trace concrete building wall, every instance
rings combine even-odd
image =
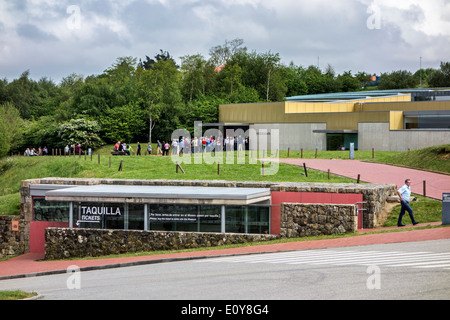
[[[380,151],[405,151],[425,148],[430,146],[448,144],[450,141],[450,130],[389,130],[390,127],[389,123],[358,123],[358,138],[359,150],[366,151],[373,149]]]
[[[316,148],[320,151],[325,151],[327,143],[325,133],[314,133],[313,130],[326,130],[326,123],[279,123],[275,124],[254,124],[249,127],[256,130],[256,131],[264,129],[269,132],[274,129],[279,129],[279,150],[288,150],[289,147],[292,150],[298,150],[302,149],[307,150],[315,150]],[[268,141],[272,140],[269,136]]]

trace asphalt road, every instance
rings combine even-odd
[[[129,300],[133,299],[146,300],[184,300],[188,301],[209,300],[344,300],[350,299],[363,300],[446,300],[450,299],[450,240],[437,240],[420,242],[309,250],[263,254],[244,255],[235,257],[223,257],[181,262],[174,262],[79,273],[75,271],[65,274],[0,281],[0,290],[20,289],[26,291],[38,292],[43,300]],[[182,310],[171,310],[177,312]]]

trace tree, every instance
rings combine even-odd
[[[348,72],[344,72],[344,74],[338,76],[336,80],[337,81],[340,88],[340,91],[345,92],[351,92],[356,91],[360,89],[360,81],[355,77],[351,74],[351,71],[346,71]]]
[[[450,62],[441,62],[440,66],[440,70],[437,70],[431,73],[428,79],[429,86],[438,88],[439,87],[450,87]]]
[[[213,65],[217,67],[227,64],[230,59],[234,55],[239,52],[245,52],[246,48],[241,46],[245,43],[243,39],[237,38],[231,41],[225,41],[224,45],[219,45],[211,48],[209,52],[210,56],[210,60]]]
[[[287,91],[286,93],[287,97],[299,96],[300,95],[305,95],[309,92],[306,84],[302,76],[305,72],[304,68],[296,66],[292,61],[289,66],[282,68],[282,73],[286,83]]]
[[[23,72],[19,78],[15,80],[8,84],[7,90],[7,94],[8,100],[6,100],[10,102],[19,110],[20,114],[23,119],[29,119],[36,115],[37,111],[41,105],[41,98],[39,94],[39,90],[38,86],[36,82],[29,78],[30,73],[27,69],[27,71]]]
[[[206,68],[211,68],[212,66],[208,64],[206,60],[201,55],[197,54],[198,55],[190,55],[181,57],[182,62],[181,66],[182,78],[182,86],[184,94],[185,99],[191,101],[196,98],[200,95],[205,94],[206,88],[206,80],[204,76]]]
[[[145,111],[141,109],[138,103],[129,102],[129,104],[109,109],[104,116],[99,117],[99,123],[101,127],[101,137],[108,143],[115,143],[117,140],[131,142],[133,139],[145,137],[146,119]]]
[[[12,103],[7,102],[0,105],[0,158],[6,156],[9,151],[13,148],[15,143],[17,143],[22,133],[23,127],[23,121],[18,110],[14,106]]]
[[[359,83],[362,88],[366,88],[366,87],[371,81],[371,76],[365,72],[359,72],[356,74],[356,78],[359,82]]]
[[[381,79],[379,85],[379,90],[400,89],[404,89],[413,88],[417,87],[418,83],[417,79],[413,75],[411,72],[404,70],[397,70],[399,71],[394,71],[390,73],[381,73]]]
[[[171,59],[160,59],[147,70],[141,70],[138,84],[138,91],[139,101],[146,113],[149,120],[148,141],[152,142],[152,131],[159,121],[165,121],[164,131],[173,127],[170,123],[177,123],[179,117],[172,111],[179,110],[183,102],[180,89],[180,73],[175,62]],[[163,117],[170,117],[168,119]]]

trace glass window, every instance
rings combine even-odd
[[[404,128],[407,129],[450,129],[450,115],[441,114],[443,115],[412,115],[404,117]]]
[[[256,234],[266,234],[270,233],[269,227],[270,215],[270,208],[267,206],[249,206],[248,209],[247,233]]]
[[[128,229],[131,230],[144,230],[144,219],[145,205],[143,204],[128,204]]]
[[[218,206],[178,205],[154,204],[149,205],[149,230],[170,231],[180,231],[203,232],[220,232],[221,226],[221,207]]]
[[[199,217],[199,227],[198,232],[212,232],[221,233],[221,206],[208,206],[199,206],[198,219]]]
[[[33,198],[33,221],[63,222],[69,222],[69,202],[50,202],[45,200],[45,198]]]
[[[76,225],[81,228],[113,229],[124,229],[124,222],[125,204],[107,204],[91,202],[84,202],[82,203],[77,203],[74,207],[74,216],[76,213],[77,219]]]
[[[269,227],[270,225],[270,206],[226,206],[226,232],[236,233],[240,233],[261,234],[270,233]]]

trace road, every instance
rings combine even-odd
[[[94,299],[109,300],[115,299],[124,300],[132,299],[147,300],[279,300],[345,300],[349,299],[376,300],[389,299],[398,300],[437,300],[450,300],[450,240],[430,241],[309,250],[212,258],[207,259],[165,263],[77,273],[71,273],[0,281],[0,290],[18,289],[37,292],[46,300],[90,300]]]

